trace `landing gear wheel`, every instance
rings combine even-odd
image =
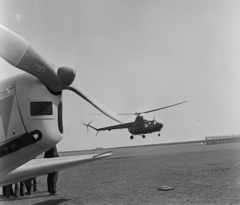
[[[157,135],[160,136],[160,133]]]
[[[142,138],[145,138],[145,135],[142,135]]]
[[[130,139],[133,139],[133,136],[130,136]]]

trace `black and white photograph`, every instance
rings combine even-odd
[[[0,0],[0,205],[132,205],[203,205],[208,204],[213,205],[240,204],[240,27],[240,1],[235,0],[46,0]]]

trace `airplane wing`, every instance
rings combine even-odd
[[[48,158],[34,159],[19,167],[6,175],[1,179],[0,180],[0,186],[11,184],[29,179],[47,174],[53,172],[58,171],[76,166],[80,165],[97,160],[108,157],[112,156],[112,151],[111,151],[99,154],[95,154],[76,156],[60,157],[52,158]]]
[[[106,131],[106,130],[110,131],[116,129],[123,129],[128,128],[134,123],[132,122],[128,123],[123,123],[118,125],[108,126],[109,127],[96,128],[89,124],[85,124],[84,122],[84,126],[85,125],[88,127],[90,127],[96,130],[97,131]]]

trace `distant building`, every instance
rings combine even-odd
[[[205,137],[205,144],[207,145],[212,144],[216,144],[229,143],[240,142],[240,134],[233,134],[231,135],[214,136],[209,136]]]

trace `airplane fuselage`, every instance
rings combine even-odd
[[[47,150],[53,146],[61,140],[63,136],[62,113],[62,94],[55,95],[51,93],[43,83],[35,77],[26,73],[9,78],[0,82],[0,184],[3,176]]]

